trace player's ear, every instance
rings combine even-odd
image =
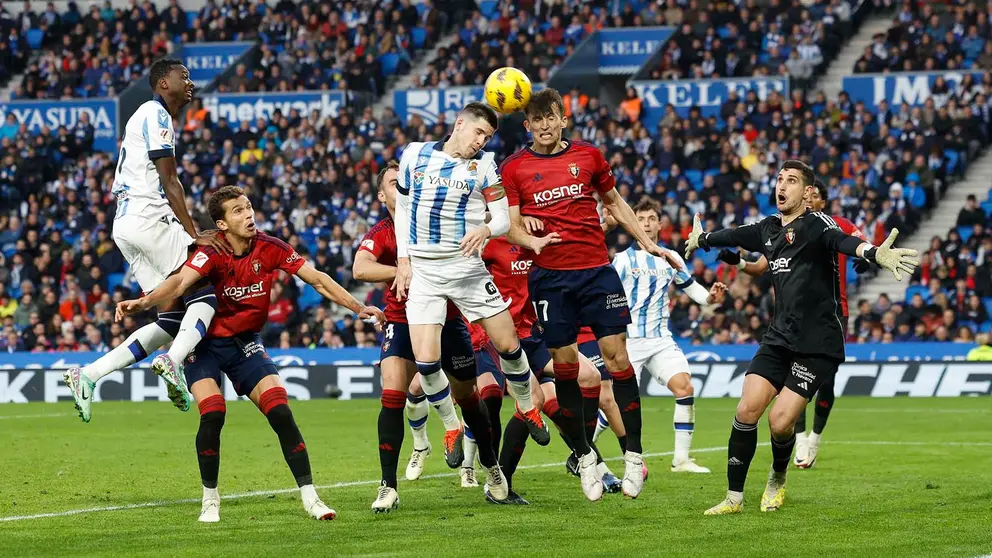
[[[523,121],[523,125],[526,131],[529,132],[530,132],[529,121],[525,113],[525,118]]]
[[[222,231],[226,231],[229,230],[229,227],[225,220],[222,219],[220,220],[215,221],[215,225],[216,224],[218,229]]]
[[[383,191],[379,190],[377,193],[377,198],[381,203],[385,204],[386,202],[387,201]]]

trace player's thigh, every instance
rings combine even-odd
[[[620,372],[625,370],[630,366],[630,362],[626,347],[626,329],[620,332],[598,338],[597,340],[603,360],[607,369],[612,372]]]
[[[411,327],[418,325],[436,325],[440,328],[446,321],[448,300],[445,286],[436,265],[429,261],[417,260],[412,267],[413,274],[407,295],[406,308],[407,320]]]
[[[794,426],[796,421],[805,408],[808,401],[807,397],[793,391],[788,387],[784,387],[778,395],[769,413],[768,420],[771,433],[779,438],[787,437],[794,432]]]
[[[555,347],[549,346],[549,350],[552,356],[553,362],[557,364],[577,364],[579,361],[579,356],[578,345],[574,343],[570,345]]]
[[[601,353],[599,345],[596,341],[588,341],[578,345],[578,352],[588,360],[595,368],[598,372],[601,381],[612,380],[612,376],[606,367],[605,362]],[[581,372],[581,364],[580,366],[580,374]]]
[[[412,377],[412,379],[408,388],[408,393],[416,397],[425,395],[422,385],[421,381],[421,377],[419,373],[415,373]],[[414,372],[415,370],[415,363],[414,365]]]
[[[441,357],[441,337],[442,325],[440,324],[410,324],[410,339],[415,359],[420,362],[432,362],[439,361]]]
[[[630,323],[630,313],[624,288],[622,283],[614,268],[610,264],[598,268],[582,271],[581,285],[577,288],[575,296],[579,315],[579,323],[589,326],[599,340],[626,332],[627,327]],[[626,360],[626,352],[621,345],[612,355],[603,354],[609,368],[615,370],[612,366],[614,359]],[[624,361],[620,369],[625,369],[627,365]]]
[[[504,300],[488,271],[481,262],[476,266],[463,266],[462,271],[463,275],[447,283],[447,295],[469,322],[481,324],[496,347],[503,352],[509,352],[516,348],[516,335],[512,319],[508,311],[509,304]]]
[[[380,362],[383,389],[406,392],[410,386],[410,392],[413,393],[411,379],[416,373],[416,367],[415,362],[395,356],[392,356],[385,359]],[[415,392],[414,395],[420,395]]]
[[[784,387],[810,400],[823,385],[830,382],[830,390],[840,363],[834,360],[813,355],[794,354],[789,370],[784,382]]]
[[[785,383],[792,365],[793,354],[783,347],[761,343],[759,347],[749,364],[746,376],[759,376],[772,386],[776,392],[781,390]]]
[[[600,386],[602,379],[601,374],[597,366],[588,358],[580,352],[579,357],[579,367],[578,382],[580,387],[589,388],[593,388]]]
[[[488,343],[480,350],[475,352],[475,371],[477,378],[477,384],[480,390],[487,385],[493,384],[498,386],[502,389],[505,385],[505,379],[500,368],[499,359],[498,355],[493,347]]]
[[[501,353],[509,353],[518,347],[519,343],[512,317],[509,310],[504,310],[494,315],[483,319],[478,322],[485,330],[493,346]]]
[[[125,217],[125,221],[115,225],[115,239],[122,248],[122,253],[130,264],[132,273],[144,292],[150,292],[155,289],[186,262],[188,255],[188,247],[192,243],[192,239],[179,224],[158,219],[141,219]]]
[[[745,424],[754,424],[758,422],[771,401],[775,398],[779,391],[767,378],[755,374],[746,376],[743,383],[742,394],[738,404],[736,418]]]
[[[660,350],[647,360],[643,368],[648,371],[659,382],[666,386],[676,398],[687,397],[693,394],[689,364],[683,352],[673,340],[659,340]]]
[[[233,346],[232,351],[238,351],[223,362],[222,366],[228,378],[232,383],[236,393],[241,396],[251,396],[257,392],[259,396],[268,389],[282,385],[278,375],[277,367],[267,353],[258,335],[246,335],[246,336],[231,338],[230,342]],[[268,386],[263,389],[259,390],[259,386]]]
[[[207,398],[216,395],[222,395],[221,389],[216,380],[209,378],[203,378],[189,385],[190,392],[197,403],[201,402]]]
[[[553,373],[553,369],[551,353],[542,339],[536,336],[532,336],[520,339],[520,345],[526,356],[531,370],[538,379],[542,376],[545,370],[549,370]]]
[[[211,339],[203,339],[187,358],[184,364],[183,371],[191,393],[198,403],[204,398],[217,393],[222,393],[221,388],[223,376],[222,367],[225,352],[221,346],[223,340]],[[194,387],[198,388],[194,392]]]
[[[260,404],[260,397],[268,390],[279,387],[283,387],[283,384],[278,374],[268,374],[259,379],[258,383],[254,386],[248,396],[251,401],[258,407]]]
[[[477,375],[477,366],[476,355],[472,345],[470,334],[464,321],[456,318],[446,322],[440,333],[441,362],[442,368],[448,376],[461,381],[474,381]]]
[[[541,328],[541,337],[554,355],[555,350],[575,344],[579,329],[579,316],[570,281],[572,272],[545,269],[537,267],[533,267],[528,280],[529,291]]]

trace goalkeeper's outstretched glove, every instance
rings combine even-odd
[[[864,252],[864,258],[891,272],[897,281],[901,281],[904,272],[911,277],[916,268],[919,264],[918,251],[912,249],[892,248],[893,244],[898,235],[898,229],[894,229],[880,246],[870,248]]]
[[[691,232],[686,240],[685,256],[685,260],[689,261],[691,257],[691,253],[698,248],[702,247],[708,250],[709,246],[705,244],[704,234],[699,214],[694,214],[693,227]]]

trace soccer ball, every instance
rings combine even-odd
[[[516,68],[508,67],[503,67],[492,72],[486,81],[484,91],[485,98],[489,105],[502,114],[509,114],[525,108],[530,99],[532,91],[531,81],[524,72]]]

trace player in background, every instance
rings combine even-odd
[[[714,232],[704,232],[699,215],[695,216],[692,231],[686,240],[686,260],[696,248],[738,246],[749,251],[762,253],[769,260],[775,292],[774,315],[746,374],[728,445],[728,491],[723,501],[706,511],[706,516],[743,512],[743,490],[748,470],[757,447],[757,423],[770,403],[775,400],[769,415],[773,464],[760,505],[762,511],[778,510],[784,502],[787,470],[795,442],[795,421],[819,386],[834,377],[839,365],[845,358],[837,253],[874,261],[901,281],[903,273],[911,275],[918,263],[916,250],[891,248],[898,232],[895,228],[879,248],[843,233],[829,217],[806,208],[814,187],[814,171],[802,161],[788,160],[777,174],[776,202],[780,215],[771,216],[758,223]]]
[[[796,445],[794,463],[800,469],[812,468],[817,458],[819,442],[835,400],[834,383],[832,378],[824,383],[817,392],[814,410],[813,431],[807,435],[806,430],[806,407],[803,408],[796,423]],[[754,277],[760,276],[768,270],[768,259],[763,255],[755,262],[749,262],[741,258],[740,253],[724,249],[720,253],[721,260]],[[847,296],[847,255],[838,254],[838,263],[840,278],[840,300],[843,330],[846,338],[849,323],[849,312]],[[828,201],[828,191],[825,184],[818,177],[814,182],[814,187],[808,207],[814,212],[822,212]],[[854,223],[841,216],[835,215],[830,217],[844,233],[864,240],[864,236]],[[862,259],[855,259],[854,269],[859,273],[863,273],[869,269],[868,263]]]
[[[623,493],[635,499],[643,488],[640,393],[625,349],[625,334],[630,318],[623,286],[609,260],[598,208],[597,193],[616,220],[652,253],[663,257],[668,251],[651,242],[637,225],[632,211],[616,190],[612,170],[601,152],[590,143],[564,140],[561,133],[567,124],[561,94],[550,88],[534,94],[525,110],[525,125],[533,136],[533,143],[505,160],[501,170],[509,201],[511,222],[508,241],[527,248],[553,237],[561,243],[546,244],[536,253],[530,277],[530,293],[544,331],[544,339],[552,353],[558,398],[567,418],[566,435],[575,443],[583,492],[590,501],[602,498],[603,486],[596,472],[597,459],[585,434],[582,394],[577,381],[579,354],[576,342],[579,327],[588,324],[596,334],[605,363],[614,380],[614,391],[627,434]],[[546,235],[539,238],[526,233],[521,216],[534,217],[543,221]]]
[[[482,257],[500,292],[510,306],[510,312],[523,348],[532,367],[535,405],[543,410],[544,414],[558,426],[563,419],[555,391],[552,358],[541,336],[535,308],[529,296],[528,274],[533,264],[532,254],[501,237],[489,241],[484,249]],[[493,437],[500,455],[499,461],[512,494],[505,503],[528,504],[512,490],[512,478],[526,445],[527,429],[522,417],[516,412],[507,423],[502,450],[498,446],[498,434]],[[480,391],[499,389],[498,396],[502,398],[501,373],[484,332],[473,330],[473,344],[489,351],[477,351],[476,358],[478,365]],[[598,370],[586,358],[580,358],[579,383],[589,416],[595,417],[599,401],[600,377]],[[596,470],[608,492],[620,492],[620,482],[599,457]],[[587,425],[587,434],[591,435],[596,422],[594,417]],[[499,426],[499,415],[491,418],[495,430]],[[565,434],[561,434],[566,443],[571,448],[572,443]]]
[[[388,512],[398,507],[397,470],[404,433],[403,415],[406,407],[413,436],[414,450],[406,472],[407,479],[415,480],[422,474],[425,459],[430,455],[431,447],[426,433],[427,405],[422,404],[428,397],[421,393],[408,393],[417,371],[409,333],[404,301],[399,301],[391,289],[386,291],[386,320],[380,358],[382,381],[381,407],[378,422],[378,444],[382,478],[377,497],[371,507],[374,512]],[[371,282],[390,282],[396,278],[396,238],[394,224],[398,163],[390,160],[377,175],[377,195],[390,214],[376,224],[363,238],[353,264],[353,274],[356,279]],[[441,338],[442,370],[458,377],[467,371],[474,375],[474,360],[466,328],[457,309],[449,304]],[[444,438],[445,458],[451,468],[459,467],[463,459],[461,427],[447,430]],[[436,407],[452,405],[449,388],[430,396],[430,403]]]
[[[450,136],[442,142],[411,143],[403,151],[400,162],[396,219],[398,262],[395,283],[398,299],[408,296],[407,311],[411,339],[424,390],[430,397],[448,388],[448,382],[440,372],[441,336],[447,302],[452,301],[469,321],[483,326],[500,354],[500,363],[519,411],[526,420],[531,436],[543,446],[551,442],[548,430],[531,399],[530,366],[517,338],[507,306],[478,255],[489,238],[504,235],[509,228],[507,203],[493,154],[481,151],[498,126],[497,114],[484,103],[468,103],[459,114]],[[486,469],[487,483],[495,500],[506,500],[507,488],[491,445],[487,412],[475,388],[475,378],[473,374],[455,378],[454,396],[479,444],[479,459]],[[451,405],[438,410],[447,431],[461,426]],[[555,239],[542,239],[539,249]],[[492,220],[484,223],[487,206]]]
[[[336,513],[321,501],[314,488],[307,448],[288,404],[288,398],[275,366],[262,345],[260,332],[268,317],[272,282],[280,270],[298,277],[315,288],[323,297],[354,312],[362,319],[375,319],[378,328],[386,319],[378,308],[363,305],[326,274],[317,270],[284,242],[256,230],[251,203],[238,186],[224,186],[215,192],[208,201],[209,213],[232,246],[233,254],[220,253],[212,247],[199,248],[182,269],[149,294],[136,301],[123,301],[118,306],[118,318],[167,303],[204,278],[213,284],[219,299],[217,315],[206,336],[188,360],[184,371],[201,414],[196,447],[203,488],[200,522],[218,522],[220,499],[218,488],[220,437],[226,414],[226,405],[221,388],[222,374],[228,377],[238,394],[249,398],[265,416],[278,438],[286,461],[299,487],[303,506],[311,517],[321,520],[335,519]]]
[[[112,190],[117,199],[117,210],[114,218],[113,237],[143,292],[149,293],[182,267],[194,245],[211,247],[218,252],[231,252],[228,243],[214,231],[197,234],[185,200],[184,190],[178,178],[173,120],[193,97],[194,86],[187,69],[180,60],[164,59],[151,64],[148,80],[155,97],[143,103],[128,120],[122,140]],[[172,341],[169,356],[162,355],[153,360],[152,369],[166,382],[169,399],[183,412],[190,408],[190,399],[181,370],[177,366],[205,335],[216,309],[217,301],[210,284],[200,283],[191,288],[184,301],[180,301],[160,307],[157,320],[135,331],[120,345],[87,366],[70,368],[63,375],[83,422],[91,420],[91,405],[97,382],[108,374],[132,365]]]
[[[695,281],[684,262],[677,268],[664,259],[647,253],[642,246],[632,245],[626,250],[616,254],[613,263],[625,288],[633,322],[628,327],[627,345],[632,365],[637,373],[648,371],[653,378],[671,391],[675,399],[675,407],[673,419],[675,446],[671,467],[671,472],[710,473],[709,469],[697,465],[689,456],[694,424],[694,394],[688,362],[668,327],[670,312],[669,286],[673,286],[684,292],[700,306],[716,305],[723,301],[727,288],[723,283],[715,283],[709,291]],[[633,209],[638,223],[651,240],[657,242],[660,225],[661,204],[645,196]]]

